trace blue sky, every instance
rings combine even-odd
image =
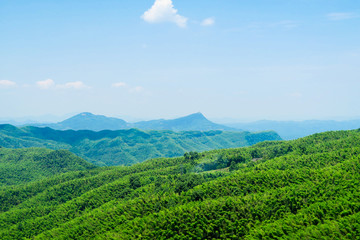
[[[243,121],[265,119],[284,120],[360,118],[360,3],[355,0],[225,0],[198,1],[182,0],[139,0],[135,1],[113,0],[81,0],[77,1],[33,0],[0,0],[0,110],[0,118],[16,118],[27,116],[55,115],[59,116],[86,111],[111,116],[127,116],[144,119],[176,117],[200,111],[210,118],[216,119],[225,118]]]

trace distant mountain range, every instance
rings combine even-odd
[[[108,117],[101,115],[95,115],[88,112],[84,112],[57,123],[27,124],[28,125],[40,127],[49,127],[58,130],[90,130],[94,131],[111,130],[116,130],[136,128],[142,130],[160,130],[183,131],[208,131],[212,130],[231,131],[248,131],[252,132],[263,131],[274,131],[278,133],[282,139],[289,140],[304,137],[316,133],[339,130],[350,130],[360,128],[360,120],[343,121],[321,120],[295,121],[273,121],[265,120],[246,123],[218,124],[208,120],[202,113],[195,113],[184,117],[168,120],[162,119],[130,123],[118,118]]]
[[[360,128],[360,120],[343,121],[321,120],[294,121],[275,121],[264,120],[260,121],[253,122],[247,123],[242,123],[226,124],[229,126],[235,128],[239,128],[248,131],[265,131],[272,130],[276,132],[285,140],[290,140],[299,138],[322,132],[330,131],[345,130],[349,130],[356,129]]]
[[[241,131],[237,129],[223,125],[217,124],[210,121],[201,113],[195,113],[190,115],[183,117],[171,120],[165,120],[163,119],[159,120],[145,121],[134,123],[133,127],[145,130],[162,130],[183,131],[187,131],[191,130],[200,131],[219,130],[230,131]]]
[[[235,131],[241,131],[241,130],[227,126],[214,123],[208,120],[203,114],[199,113],[192,114],[184,117],[168,120],[163,119],[130,123],[118,118],[107,117],[102,115],[95,115],[88,112],[84,112],[67,119],[61,122],[46,124],[31,124],[32,126],[45,127],[49,127],[58,130],[90,130],[94,131],[109,130],[117,130],[135,128],[142,130],[160,130],[183,131],[208,131],[212,130]]]

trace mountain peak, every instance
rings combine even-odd
[[[66,129],[81,130],[91,130],[95,131],[106,130],[117,130],[121,129],[128,128],[128,126],[127,122],[121,119],[114,118],[108,117],[101,115],[96,115],[89,112],[83,112],[74,116],[59,123],[57,129],[62,129],[62,130]]]
[[[97,116],[89,112],[83,112],[75,116],[82,116],[86,117]]]
[[[200,112],[196,112],[198,113],[194,113],[184,117],[185,118],[200,119],[205,120],[203,119],[207,120],[205,116]]]

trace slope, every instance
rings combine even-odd
[[[10,125],[0,125],[0,146],[11,148],[34,147],[44,147],[52,149],[67,149],[88,161],[100,165],[128,165],[144,161],[151,158],[180,156],[186,152],[191,151],[204,151],[213,149],[230,148],[248,146],[261,141],[272,140],[280,140],[280,137],[274,132],[262,132],[258,133],[242,132],[233,132],[211,131],[204,132],[194,131],[181,132],[163,131],[143,131],[135,129],[111,131],[109,130],[97,132],[86,130],[77,131],[71,130],[62,131],[49,128],[29,127],[17,128]]]
[[[65,150],[53,150],[36,148],[16,149],[12,149],[0,148],[0,186],[9,185],[14,185],[28,182],[48,177],[51,177],[56,174],[72,171],[77,171],[89,169],[96,167],[91,164],[71,153]]]
[[[218,150],[202,153],[190,152],[179,158],[155,159],[128,167],[99,168],[87,171],[66,173],[52,178],[0,191],[0,239],[7,239],[164,239],[355,239],[360,233],[360,130],[348,131],[328,132],[293,141],[284,142],[264,142],[251,147],[225,150]]]

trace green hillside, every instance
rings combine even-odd
[[[170,131],[144,131],[133,129],[112,131],[108,130],[97,132],[87,130],[77,131],[72,130],[62,131],[49,128],[29,127],[18,128],[11,125],[0,125],[0,146],[11,148],[36,147],[43,147],[53,149],[66,149],[92,163],[103,166],[126,165],[142,162],[151,158],[180,156],[189,151],[205,151],[214,149],[231,148],[247,146],[263,141],[270,140],[280,140],[281,138],[274,132],[261,132],[257,133],[243,132],[234,132],[212,131],[203,132],[197,131],[176,132]]]
[[[84,170],[94,168],[94,166],[66,150],[54,150],[34,148],[18,149],[12,149],[0,148],[0,186],[19,184],[54,176],[56,174],[74,171]]]
[[[111,167],[66,173],[38,181],[10,187],[5,187],[0,190],[0,239],[196,239],[357,239],[360,233],[360,130],[323,133],[292,141],[264,142],[251,147],[223,150],[217,150],[201,153],[194,152],[186,153],[183,157],[154,159],[128,167]]]

